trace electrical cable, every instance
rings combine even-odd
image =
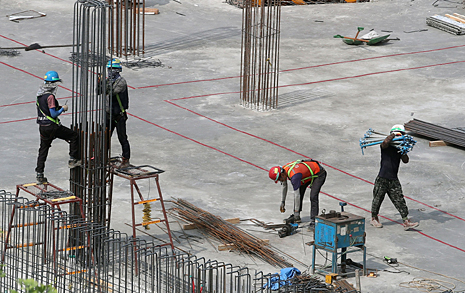
[[[399,283],[401,284],[398,285],[405,288],[415,288],[421,291],[426,292],[439,292],[437,293],[446,292],[453,292],[456,286],[452,282],[442,281],[434,279],[422,279],[414,278],[412,281]],[[451,285],[452,287],[448,286],[447,287],[444,283]],[[446,291],[443,290],[446,289]]]
[[[416,267],[408,264],[397,261],[397,265],[398,264],[412,268],[422,271],[437,275],[442,277],[457,281],[462,283],[465,284],[465,281],[459,279],[454,277],[449,276],[439,273]],[[384,262],[385,260],[386,259],[372,254],[370,253],[366,253],[376,258],[382,259]],[[433,280],[431,279],[423,279],[426,280]],[[461,293],[463,291],[462,289]],[[447,281],[442,281],[445,282]],[[455,284],[454,287],[455,289]],[[440,291],[443,292],[445,291]],[[448,283],[450,283],[449,281]],[[429,290],[428,292],[430,292]]]

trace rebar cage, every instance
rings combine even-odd
[[[241,105],[252,109],[261,110],[269,110],[278,108],[278,94],[279,60],[280,28],[281,8],[281,1],[277,0],[245,0],[242,15],[241,74]]]

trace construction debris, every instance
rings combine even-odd
[[[376,31],[372,30],[368,33],[364,35],[359,38],[357,38],[360,32],[361,31],[365,29],[362,27],[358,27],[357,29],[357,33],[354,38],[345,36],[337,35],[334,36],[334,38],[343,38],[343,42],[349,45],[360,45],[364,43],[368,45],[374,45],[386,42],[388,41],[389,33],[388,35],[380,36]]]
[[[415,133],[435,140],[441,140],[447,143],[458,146],[465,147],[465,132],[458,129],[453,129],[444,127],[423,121],[416,119],[414,119],[405,124],[405,129],[411,131]]]
[[[4,56],[13,57],[20,55],[20,52],[16,50],[5,49],[1,49],[0,47],[0,56]]]
[[[150,61],[151,57],[147,58],[136,58],[131,60],[127,60],[122,62],[122,65],[131,69],[141,68],[160,67],[164,67],[164,65],[158,58],[158,61],[151,60]]]
[[[437,28],[452,34],[460,35],[465,34],[465,16],[455,13],[454,12],[453,16],[448,14],[444,15],[446,16],[436,15],[426,18],[426,24],[433,27]]]
[[[47,15],[44,13],[33,10],[25,10],[27,11],[23,11],[9,15],[6,15],[7,18],[8,16],[10,21],[19,22],[19,20],[30,19],[38,18],[40,17],[44,17]]]
[[[89,52],[73,52],[69,58],[69,60],[76,64],[77,65],[81,65],[86,64],[91,67],[101,66],[106,64],[111,59],[110,57]]]
[[[182,219],[195,224],[198,228],[203,230],[216,239],[220,241],[225,245],[229,245],[237,251],[258,256],[271,265],[283,268],[293,266],[283,258],[277,255],[272,249],[269,244],[262,240],[251,235],[223,219],[197,207],[190,203],[182,199],[173,200],[175,207],[170,210],[170,214],[174,212]]]

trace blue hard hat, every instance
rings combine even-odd
[[[107,62],[107,68],[113,68],[122,69],[121,62],[119,59],[115,58]]]
[[[49,82],[54,82],[61,81],[57,72],[55,71],[49,71],[45,74],[44,79],[44,81]]]

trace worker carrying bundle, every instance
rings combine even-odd
[[[378,215],[382,203],[387,193],[394,205],[401,215],[403,222],[402,223],[404,230],[409,230],[418,226],[420,223],[411,221],[408,217],[409,212],[404,197],[401,184],[398,178],[398,172],[401,160],[405,164],[409,163],[409,158],[407,154],[413,147],[415,141],[405,134],[405,129],[403,125],[394,125],[391,129],[390,134],[377,144],[380,144],[381,154],[380,170],[374,184],[372,206],[371,211],[372,217],[370,224],[376,228],[382,228],[383,226],[379,221]],[[367,145],[375,145],[373,142]],[[371,135],[366,135],[368,139]],[[373,130],[371,133],[375,133]]]
[[[413,147],[416,143],[412,136],[405,134],[405,129],[403,125],[394,125],[391,129],[391,134],[395,133],[396,135],[390,140],[390,144],[397,148],[399,153],[402,155],[406,154],[413,149]],[[364,149],[369,146],[378,145],[382,143],[388,135],[377,132],[370,128],[365,134],[364,137],[360,139],[360,146],[362,150],[362,154],[364,154]]]

